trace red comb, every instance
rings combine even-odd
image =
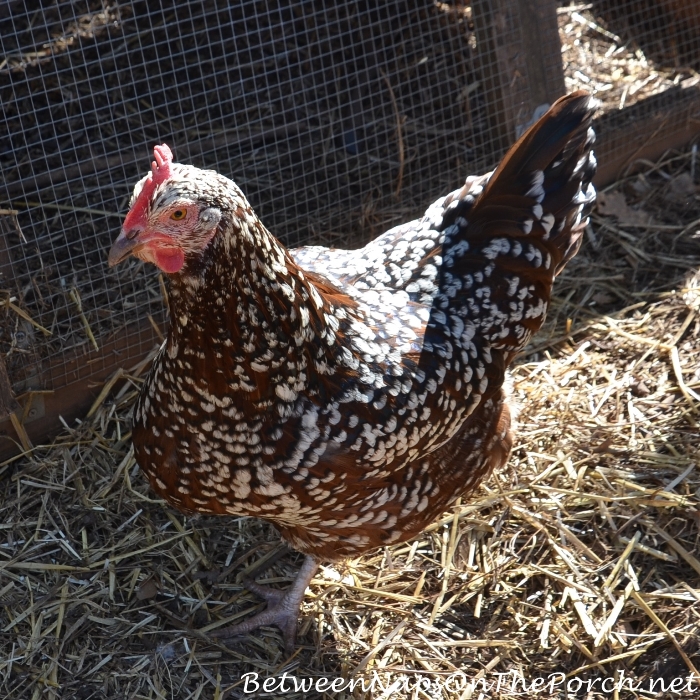
[[[151,164],[151,174],[144,184],[140,193],[126,217],[122,228],[126,231],[145,226],[147,222],[148,203],[156,187],[168,179],[172,175],[171,165],[173,157],[172,150],[165,144],[154,146],[154,160]]]
[[[155,161],[151,163],[152,175],[152,180],[155,184],[159,184],[163,182],[170,176],[171,172],[170,166],[173,156],[171,149],[165,144],[154,146],[154,155]]]

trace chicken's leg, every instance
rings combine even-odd
[[[281,630],[286,652],[291,653],[294,648],[300,606],[307,588],[319,565],[315,559],[307,555],[296,578],[289,589],[285,591],[269,588],[248,579],[245,584],[248,589],[264,598],[267,602],[267,609],[237,624],[218,630],[210,632],[209,636],[221,639],[225,639],[246,634],[262,626],[275,625]]]

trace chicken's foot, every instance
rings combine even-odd
[[[219,639],[226,639],[247,634],[261,626],[274,625],[281,630],[286,653],[291,653],[294,649],[300,606],[307,588],[319,566],[316,560],[307,555],[291,587],[285,591],[271,588],[257,583],[250,578],[244,581],[247,588],[267,601],[267,608],[259,613],[237,624],[210,632],[209,636]]]

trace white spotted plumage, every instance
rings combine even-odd
[[[263,226],[235,183],[215,173],[173,163],[171,177],[156,188],[147,209],[151,217],[174,203],[204,213],[203,233],[184,243],[185,267],[171,278],[170,300],[173,323],[146,382],[135,412],[134,437],[137,458],[158,492],[185,510],[257,516],[273,521],[292,545],[319,558],[337,558],[405,539],[420,531],[458,496],[473,489],[490,470],[506,460],[511,444],[509,409],[502,387],[508,365],[544,320],[555,275],[575,251],[594,194],[590,182],[594,166],[588,130],[592,107],[579,95],[562,102],[529,131],[494,173],[468,178],[463,187],[436,201],[420,219],[394,228],[357,251],[335,250],[316,246],[287,251]],[[555,200],[563,182],[573,191],[566,201]],[[211,217],[218,220],[215,236],[207,234]]]

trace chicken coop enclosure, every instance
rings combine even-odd
[[[700,129],[700,103],[697,73],[700,51],[700,6],[691,0],[603,1],[558,7],[556,0],[409,0],[326,2],[322,0],[151,2],[108,0],[8,1],[0,5],[0,102],[4,125],[0,141],[0,462],[84,413],[110,375],[138,364],[158,343],[166,329],[165,282],[153,269],[134,260],[112,271],[106,267],[106,252],[119,230],[133,184],[147,171],[154,143],[169,143],[177,160],[219,171],[237,181],[268,228],[290,246],[310,243],[351,247],[421,213],[434,198],[456,187],[466,176],[491,169],[515,138],[560,95],[579,86],[595,92],[604,102],[597,124],[600,185],[629,170],[638,161],[690,142]]]

